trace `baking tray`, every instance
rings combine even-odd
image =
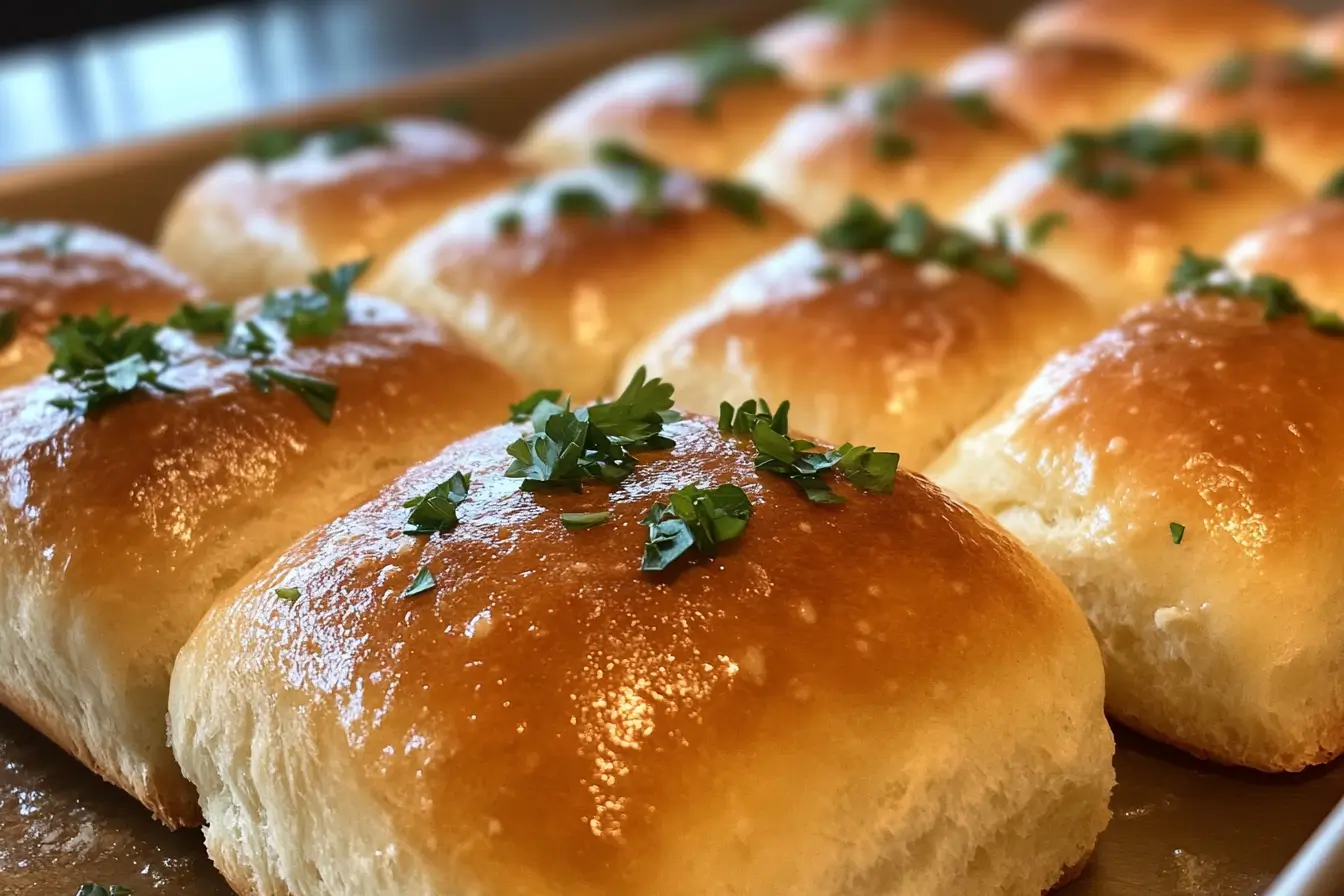
[[[680,15],[414,80],[385,89],[29,168],[0,172],[0,218],[52,217],[91,221],[147,241],[152,240],[162,211],[181,183],[229,149],[239,129],[281,124],[308,126],[366,115],[433,111],[448,97],[465,99],[476,111],[472,124],[504,138],[517,133],[530,118],[568,88],[624,58],[679,42],[712,24],[752,27],[785,10],[787,3],[762,1],[710,19]],[[1218,768],[1119,730],[1114,818],[1086,872],[1060,896],[1260,896],[1344,794],[1344,763],[1289,777]],[[230,890],[212,870],[197,831],[170,832],[156,824],[138,804],[92,774],[6,712],[0,711],[0,896],[69,896],[85,880],[129,885],[135,892],[227,896]],[[1312,895],[1344,894],[1344,882],[1327,883],[1319,873]]]

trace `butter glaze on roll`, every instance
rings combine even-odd
[[[983,31],[947,13],[907,2],[876,2],[873,10],[851,22],[825,10],[803,10],[770,26],[758,34],[754,44],[764,56],[777,62],[790,80],[813,93],[829,87],[874,80],[902,70],[934,74],[956,58],[989,39]]]
[[[1344,60],[1344,9],[1317,20],[1307,32],[1304,45],[1308,51],[1340,60]]]
[[[1237,240],[1229,249],[1226,256],[1230,267],[1243,274],[1269,274],[1287,278],[1315,304],[1344,313],[1344,197],[1323,197],[1290,209],[1273,217]]]
[[[956,61],[943,73],[942,80],[948,90],[983,90],[998,109],[1031,132],[1038,141],[1048,142],[1069,128],[1102,128],[1131,118],[1166,82],[1160,70],[1148,62],[1121,49],[1088,43],[1050,43],[1034,45],[998,45],[979,48]]]
[[[659,193],[662,213],[652,216],[639,212],[639,179],[611,166],[594,166],[555,173],[490,197],[451,214],[426,231],[393,260],[373,289],[449,323],[485,354],[516,373],[528,388],[562,387],[583,401],[607,389],[622,358],[635,344],[703,296],[727,273],[795,236],[799,228],[786,213],[762,200],[760,222],[754,223],[709,198],[707,183],[683,172],[667,171]],[[609,211],[603,219],[557,212],[558,197],[575,191],[595,196]],[[501,222],[515,215],[515,233],[501,233]]]
[[[930,471],[935,480],[995,517],[1062,576],[1087,614],[1101,642],[1107,669],[1107,703],[1111,715],[1135,729],[1216,761],[1273,771],[1298,770],[1344,752],[1344,684],[1339,673],[1344,640],[1344,569],[1334,545],[1344,499],[1344,406],[1336,395],[1344,369],[1344,341],[1308,327],[1299,314],[1266,323],[1260,302],[1187,297],[1143,306],[1082,348],[1059,356],[1016,396],[962,437]],[[1171,522],[1184,527],[1177,545]]]
[[[137,320],[163,320],[184,302],[198,302],[204,297],[199,285],[139,243],[95,227],[51,222],[0,222],[0,389],[41,375],[52,358],[44,337],[63,315],[93,314],[105,306],[113,315],[127,315]]]
[[[0,583],[0,701],[100,775],[131,793],[170,826],[198,823],[196,792],[183,779],[166,745],[164,722],[169,675],[175,655],[213,599],[259,560],[353,504],[362,493],[431,455],[448,441],[498,418],[500,405],[515,393],[511,380],[429,322],[381,299],[353,298],[349,322],[330,339],[283,345],[267,366],[332,382],[340,388],[333,421],[325,425],[295,394],[277,385],[265,395],[248,380],[249,361],[229,358],[173,329],[159,333],[175,362],[163,379],[181,393],[141,392],[86,417],[50,405],[72,389],[48,376],[0,393],[0,540],[4,553]]]
[[[730,175],[764,142],[782,117],[806,95],[786,82],[776,70],[775,76],[734,80],[708,95],[700,66],[692,52],[645,57],[622,64],[578,88],[536,119],[518,144],[519,157],[540,168],[561,168],[586,163],[596,145],[606,139],[618,139],[665,163],[707,175]],[[744,43],[741,52],[751,52]]]
[[[165,217],[159,248],[169,260],[198,277],[216,299],[231,300],[275,288],[301,285],[310,270],[371,257],[380,263],[408,238],[450,208],[516,180],[524,170],[507,158],[503,148],[461,126],[434,119],[400,118],[381,125],[387,145],[375,140],[348,151],[334,150],[331,133],[320,133],[305,139],[294,154],[264,163],[240,156],[226,158],[205,171],[183,189]]]
[[[1172,75],[1190,74],[1234,51],[1285,48],[1297,45],[1303,37],[1305,22],[1300,14],[1270,0],[1079,0],[1046,0],[1027,12],[1014,28],[1014,40],[1024,43],[1067,42],[1097,43],[1121,48],[1150,61]]]
[[[1225,58],[1211,68],[1163,90],[1141,114],[1151,120],[1209,129],[1245,121],[1255,122],[1265,137],[1265,164],[1303,191],[1312,191],[1344,162],[1344,69],[1337,63],[1299,51],[1237,55]]]
[[[1302,194],[1258,162],[1245,162],[1206,151],[1168,163],[1150,164],[1121,154],[1101,153],[1103,168],[1129,176],[1135,187],[1130,195],[1116,196],[1082,185],[1058,172],[1058,142],[1044,153],[1023,160],[1009,168],[962,212],[962,220],[977,233],[989,233],[994,219],[1002,219],[1020,244],[1031,223],[1046,214],[1062,214],[1066,219],[1045,244],[1030,253],[1046,269],[1092,299],[1101,313],[1114,316],[1133,305],[1162,296],[1169,272],[1184,247],[1206,254],[1221,254],[1238,235],[1273,214],[1300,202]]]
[[[884,251],[854,252],[829,251],[813,238],[803,238],[743,270],[707,299],[631,355],[628,368],[646,364],[650,372],[678,384],[678,399],[690,409],[716,413],[720,401],[739,402],[765,393],[792,397],[791,419],[798,430],[828,441],[899,447],[904,465],[920,470],[1005,392],[1029,378],[1055,350],[1079,343],[1099,328],[1087,301],[1028,261],[1016,260],[1017,283],[1004,286],[972,271],[898,258]]]
[[[1019,126],[990,107],[985,118],[965,112],[954,95],[929,89],[911,91],[903,102],[888,103],[883,99],[899,81],[915,82],[901,76],[850,90],[837,102],[816,101],[800,107],[787,117],[766,145],[743,167],[742,176],[782,202],[810,226],[820,226],[839,213],[849,197],[857,194],[887,209],[904,200],[919,201],[940,217],[952,216],[1010,162],[1037,147],[1035,141]],[[880,142],[884,133],[911,142],[909,154],[884,154]]]
[[[499,427],[458,443],[385,489],[378,498],[305,538],[213,608],[182,652],[173,676],[171,721],[175,753],[202,794],[210,853],[236,890],[255,894],[390,893],[561,896],[738,894],[744,896],[1011,894],[1036,896],[1081,864],[1106,821],[1113,743],[1102,713],[1102,673],[1094,641],[1063,586],[1017,543],[913,474],[897,473],[893,495],[866,494],[838,481],[843,507],[810,505],[790,481],[754,469],[751,441],[722,434],[710,419],[692,418],[665,428],[675,448],[642,454],[632,476],[614,490],[525,492],[503,475],[518,427]],[[682,485],[738,483],[752,503],[751,523],[715,559],[688,555],[665,573],[640,572],[645,511]],[[472,476],[456,529],[422,539],[388,536],[406,521],[403,503],[460,470]],[[578,533],[562,529],[559,512],[610,509],[612,522]],[[399,593],[426,566],[442,585],[404,600]],[[299,588],[296,604],[278,603],[276,587]]]

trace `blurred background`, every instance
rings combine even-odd
[[[671,14],[776,7],[780,14],[801,3],[763,0],[267,0],[263,2],[208,3],[194,0],[8,0],[0,17],[0,169],[33,163],[61,155],[384,84],[437,67],[451,66]],[[1025,0],[953,0],[944,4],[1000,26],[1029,4]],[[1294,4],[1313,11],[1333,7],[1331,0],[1301,0]]]

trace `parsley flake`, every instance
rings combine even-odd
[[[880,128],[874,133],[872,142],[873,153],[880,161],[899,161],[910,157],[915,154],[916,149],[914,141],[909,137],[885,126]]]
[[[1062,211],[1046,211],[1035,217],[1027,226],[1025,232],[1025,243],[1028,248],[1035,249],[1043,245],[1054,231],[1067,223],[1069,217]]]
[[[713,179],[706,182],[705,187],[709,201],[735,215],[745,222],[754,226],[762,226],[765,221],[762,194],[758,189],[745,183],[724,179]]]
[[[1341,169],[1328,178],[1318,191],[1318,197],[1325,199],[1344,199],[1344,168]]]
[[[1187,248],[1182,250],[1182,254],[1168,281],[1167,292],[1173,295],[1187,293],[1215,295],[1231,299],[1259,302],[1264,308],[1263,320],[1270,321],[1293,315],[1301,315],[1312,329],[1328,335],[1344,335],[1344,318],[1332,311],[1314,306],[1303,299],[1289,281],[1273,275],[1259,274],[1241,278],[1220,259],[1198,255]]]
[[[1284,53],[1285,62],[1292,77],[1299,83],[1316,86],[1333,85],[1339,77],[1340,68],[1330,60],[1307,51],[1298,49]]]
[[[580,216],[596,221],[610,217],[611,211],[605,199],[597,192],[591,188],[574,186],[566,186],[556,190],[552,196],[552,209],[555,214],[561,216]]]
[[[513,237],[521,231],[524,221],[522,212],[517,209],[509,209],[501,212],[494,218],[494,227],[496,235],[503,237]]]
[[[998,123],[998,118],[987,94],[981,91],[962,91],[949,94],[949,99],[954,109],[968,121],[981,128],[991,128]]]
[[[663,198],[663,186],[669,172],[666,167],[621,141],[608,139],[600,142],[595,149],[595,158],[602,165],[618,172],[633,180],[637,188],[635,207],[640,214],[650,218],[660,217],[668,211]]]
[[[1254,58],[1251,53],[1243,51],[1221,60],[1210,71],[1208,77],[1209,84],[1218,92],[1230,93],[1242,90],[1251,84],[1254,73]]]
[[[362,260],[316,271],[309,275],[310,288],[269,292],[263,299],[259,317],[284,325],[288,338],[330,337],[346,322],[348,301],[353,285],[367,270],[373,261],[370,257]]]
[[[697,74],[700,92],[693,108],[698,116],[707,118],[715,115],[722,92],[727,88],[740,83],[770,83],[781,79],[781,71],[776,64],[757,55],[749,42],[727,35],[711,35],[693,46],[687,54]]]
[[[560,515],[561,522],[565,529],[571,531],[581,531],[602,525],[610,521],[614,514],[610,511],[600,511],[598,512],[580,512],[564,513]]]
[[[296,394],[323,423],[330,424],[334,416],[334,408],[339,389],[335,383],[306,375],[281,370],[271,367],[263,367],[247,371],[248,378],[257,389],[264,394],[270,394],[273,384],[277,384]]]
[[[171,314],[167,321],[167,326],[188,331],[200,335],[223,335],[228,333],[232,327],[234,318],[234,306],[212,302],[205,305],[184,304]]]
[[[292,603],[298,600],[301,595],[300,589],[292,587],[279,587],[274,590],[276,597],[283,601]]]
[[[516,423],[528,422],[538,407],[544,402],[552,404],[558,404],[563,394],[561,390],[544,389],[536,391],[519,402],[509,406],[510,415],[507,422]]]
[[[156,342],[161,326],[148,323],[129,326],[129,316],[113,317],[105,307],[95,315],[79,317],[64,315],[46,337],[54,355],[48,371],[57,381],[73,388],[73,396],[53,399],[51,405],[78,414],[87,414],[128,397],[142,387],[153,387],[162,392],[179,392],[159,379],[169,365],[168,353]]]
[[[1174,545],[1181,545],[1186,527],[1178,522],[1171,522],[1169,525],[1170,537]]]
[[[416,596],[432,590],[436,584],[435,580],[429,568],[425,566],[420,568],[410,583],[400,596],[404,599]]]
[[[293,155],[300,150],[305,136],[300,132],[286,129],[268,128],[245,133],[239,138],[236,148],[238,154],[261,164],[267,164]]]
[[[75,234],[75,229],[67,224],[58,228],[56,232],[50,239],[45,248],[47,255],[51,258],[56,259],[61,258],[68,254],[71,242]]]
[[[426,493],[406,501],[402,506],[411,510],[402,533],[408,535],[425,535],[450,531],[458,524],[457,508],[468,496],[471,478],[470,474],[459,471],[435,486]]]
[[[1206,134],[1142,122],[1107,131],[1069,130],[1048,149],[1046,156],[1047,164],[1058,177],[1080,188],[1118,199],[1128,198],[1137,191],[1137,182],[1133,173],[1119,164],[1128,161],[1151,169],[1212,156],[1226,158],[1241,164],[1252,164],[1259,158],[1261,147],[1260,133],[1250,124],[1238,123]]]
[[[662,571],[693,547],[708,557],[716,556],[719,544],[741,537],[752,514],[751,502],[740,486],[724,484],[706,489],[696,485],[687,486],[669,495],[666,503],[655,502],[641,522],[649,528],[641,568],[645,571]]]
[[[18,314],[17,310],[11,309],[0,311],[0,350],[4,349],[13,342],[17,335]]]
[[[241,136],[236,146],[237,154],[264,165],[290,157],[298,153],[309,138],[320,138],[323,142],[326,153],[331,157],[339,157],[364,148],[392,146],[393,141],[385,125],[378,121],[366,121],[306,131],[281,128],[270,128],[249,132]]]
[[[912,72],[902,72],[888,78],[877,85],[873,93],[873,111],[876,116],[882,118],[890,117],[923,95],[926,89],[926,80],[922,75]]]

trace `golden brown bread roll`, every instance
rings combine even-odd
[[[898,71],[913,71],[933,75],[954,59],[989,39],[982,30],[946,12],[929,6],[888,0],[822,5],[795,13],[763,30],[754,40],[761,54],[777,63],[791,81],[814,93],[830,87],[874,80]]]
[[[539,117],[520,140],[517,151],[521,159],[542,168],[558,168],[584,164],[600,142],[616,138],[669,165],[686,168],[704,175],[730,175],[769,135],[779,121],[805,94],[784,80],[778,66],[758,55],[747,42],[725,36],[710,38],[683,53],[645,57],[622,64],[577,89]]]
[[[165,217],[159,247],[168,259],[201,280],[216,299],[231,300],[275,288],[302,284],[309,270],[371,257],[379,264],[416,231],[456,205],[506,185],[521,176],[523,169],[508,159],[502,147],[456,124],[428,118],[400,118],[381,123],[350,125],[302,137],[275,131],[256,133],[242,144],[240,154],[220,161],[184,187]]]
[[[1340,176],[1318,198],[1282,212],[1245,234],[1228,249],[1226,256],[1230,267],[1243,274],[1272,274],[1289,279],[1313,302],[1344,313],[1344,176]]]
[[[1087,43],[1047,43],[1031,45],[996,45],[979,48],[953,63],[942,75],[943,84],[950,90],[983,91],[995,107],[1030,131],[1037,140],[1047,143],[1069,128],[1103,128],[1128,119],[1163,86],[1165,80],[1160,70],[1145,60],[1119,48]]]
[[[1344,496],[1344,407],[1335,393],[1344,371],[1344,320],[1301,306],[1289,285],[1271,280],[1233,299],[1203,294],[1141,306],[1087,345],[1057,357],[1020,393],[962,437],[930,470],[936,480],[996,518],[1064,578],[1090,619],[1107,663],[1107,704],[1112,715],[1140,731],[1214,760],[1268,770],[1298,770],[1344,752],[1344,691],[1338,671],[1344,632],[1339,554],[1332,549]],[[1204,274],[1204,282],[1230,293],[1229,281]]]
[[[888,495],[863,492],[834,476],[840,506],[814,504],[786,478],[756,468],[751,438],[722,433],[708,418],[691,418],[662,428],[672,448],[640,454],[632,475],[617,487],[520,491],[506,449],[529,429],[502,426],[457,443],[353,512],[304,538],[212,609],[180,655],[173,679],[170,716],[174,751],[202,794],[210,853],[236,890],[257,894],[432,893],[690,896],[730,892],[741,896],[1039,894],[1083,861],[1106,819],[1113,743],[1102,713],[1101,666],[1088,628],[1059,582],[1015,542],[914,474],[896,473]],[[452,529],[424,537],[389,537],[408,523],[404,504],[461,474],[471,477]],[[689,525],[657,509],[658,543],[647,547],[647,513],[679,500],[713,557],[689,545]],[[567,531],[562,513],[595,514],[606,522],[584,531]],[[640,569],[666,563],[668,543],[686,550],[660,573]],[[293,605],[275,599],[279,587],[298,590]]]
[[[79,319],[58,336],[69,352],[58,373],[0,392],[0,487],[8,498],[0,507],[0,701],[85,764],[141,801],[171,826],[198,822],[197,798],[172,759],[163,736],[169,674],[176,653],[212,600],[263,557],[350,506],[359,495],[430,455],[447,441],[499,418],[499,406],[515,389],[510,378],[433,324],[383,300],[356,296],[348,302],[348,323],[326,315],[347,305],[305,299],[289,324],[271,304],[231,330],[229,355],[182,330],[125,327],[107,319]],[[218,310],[190,319],[200,330],[224,327]],[[101,354],[109,366],[77,364],[89,349]],[[286,332],[320,332],[325,323],[336,327],[332,336],[287,337]]]
[[[45,370],[52,357],[44,337],[63,315],[88,315],[106,307],[114,315],[127,315],[136,320],[163,320],[184,302],[199,302],[204,297],[201,288],[190,277],[172,268],[146,247],[126,238],[95,227],[54,222],[0,222],[0,388],[26,381]]]
[[[850,196],[859,195],[887,208],[906,200],[924,202],[937,216],[951,216],[1005,165],[1037,145],[1022,128],[996,111],[979,92],[942,93],[930,88],[919,76],[905,74],[799,107],[785,119],[770,140],[743,168],[742,175],[793,210],[806,223],[817,228],[839,213]]]
[[[897,447],[906,466],[919,470],[1011,387],[1027,379],[1056,350],[1080,342],[1099,328],[1088,301],[1034,265],[940,225],[918,206],[906,206],[890,221],[867,203],[855,201],[845,216],[814,237],[802,238],[743,269],[709,297],[631,354],[627,368],[642,366],[678,384],[679,401],[689,409],[712,413],[723,399],[736,403],[764,393],[786,394],[795,400],[792,420],[800,430],[837,444],[848,441]]]
[[[1298,50],[1267,53],[1237,53],[1161,92],[1142,113],[1145,119],[1207,129],[1252,121],[1262,132],[1265,143],[1265,163],[1304,192],[1313,190],[1344,161],[1344,68],[1324,58]]]
[[[1171,74],[1189,74],[1236,50],[1285,48],[1299,44],[1306,25],[1300,14],[1270,0],[1076,0],[1045,0],[1023,16],[1014,28],[1014,39],[1026,43],[1065,41],[1095,43],[1121,48],[1149,60]]]
[[[1337,59],[1344,59],[1344,9],[1318,19],[1307,31],[1303,45],[1308,51]]]
[[[1221,253],[1237,235],[1272,214],[1301,200],[1299,192],[1259,163],[1259,138],[1255,131],[1240,127],[1204,133],[1170,129],[1143,122],[1110,131],[1070,131],[1045,152],[1014,165],[964,210],[962,218],[976,232],[989,233],[994,220],[1002,220],[1020,241],[1033,224],[1052,217],[1060,222],[1048,240],[1031,252],[1044,268],[1092,299],[1103,314],[1114,315],[1135,304],[1161,295],[1168,274],[1184,246],[1206,253]]]
[[[661,166],[619,144],[603,144],[603,160],[592,166],[554,173],[460,209],[424,232],[391,262],[373,289],[450,323],[482,352],[514,372],[530,388],[562,385],[582,400],[594,397],[608,388],[624,355],[639,341],[706,294],[723,276],[795,235],[799,229],[789,216],[751,190],[722,181],[707,181]]]

